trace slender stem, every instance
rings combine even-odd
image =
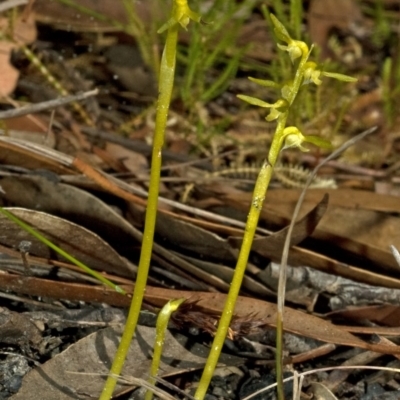
[[[218,326],[218,328],[198,387],[194,397],[198,400],[202,400],[205,396],[220,355],[224,342],[228,332],[236,301],[247,265],[248,258],[255,233],[266,190],[272,174],[272,167],[266,160],[260,170],[256,183],[253,195],[251,206],[246,225],[245,233],[230,288]]]
[[[127,319],[125,328],[108,377],[99,400],[109,400],[111,397],[117,382],[117,377],[121,372],[138,320],[145,291],[149,269],[152,251],[157,211],[160,179],[160,172],[162,161],[161,153],[164,140],[164,133],[167,121],[168,111],[172,93],[175,69],[176,49],[178,30],[178,25],[176,24],[168,29],[167,39],[161,61],[159,85],[159,95],[157,108],[155,132],[154,136],[149,190],[144,229],[142,247],[139,263],[137,277],[130,309]]]
[[[290,95],[287,99],[289,106],[290,107],[295,99],[300,89],[300,87],[303,81],[305,65],[309,57],[309,53],[308,48],[304,43],[303,50],[303,52],[299,63],[297,68],[290,93]],[[303,42],[299,42],[300,44]]]
[[[194,397],[198,400],[202,400],[205,396],[207,390],[218,361],[225,339],[227,335],[237,299],[246,269],[248,260],[259,218],[274,166],[278,157],[284,139],[283,132],[285,126],[288,113],[286,112],[280,116],[272,144],[268,155],[268,159],[264,161],[256,181],[249,213],[246,224],[244,236],[230,288],[218,326],[216,334],[198,387]]]

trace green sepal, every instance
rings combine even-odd
[[[265,108],[270,108],[274,106],[274,104],[272,104],[268,103],[256,98],[250,96],[244,95],[237,95],[238,98],[252,105],[254,105]]]
[[[249,77],[248,78],[249,80],[259,85],[266,87],[270,87],[278,89],[282,88],[281,87],[281,85],[273,81],[269,80],[265,80]]]
[[[322,75],[327,77],[336,79],[341,81],[348,82],[356,82],[357,80],[357,78],[351,77],[343,74],[328,72],[322,72]]]
[[[276,37],[280,40],[285,42],[289,44],[292,40],[288,32],[282,23],[271,13],[270,15],[272,22],[274,25],[274,30]]]
[[[265,118],[266,121],[269,122],[276,120],[282,113],[282,112],[275,108],[271,108],[271,110],[270,112]]]
[[[314,144],[316,146],[321,148],[330,150],[333,149],[333,146],[330,141],[327,140],[318,136],[311,135],[307,135],[306,137],[305,135],[303,141]]]

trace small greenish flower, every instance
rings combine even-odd
[[[304,69],[305,69],[304,74],[304,79],[303,84],[307,84],[311,82],[312,82],[316,85],[320,85],[322,82],[320,79],[321,71],[317,69],[317,65],[315,62],[309,61],[305,64]]]
[[[293,126],[289,126],[284,129],[283,133],[284,141],[283,145],[282,150],[289,148],[299,148],[301,151],[306,152],[310,150],[302,145],[305,142],[311,143],[321,148],[332,149],[332,146],[330,142],[322,138],[317,136],[310,135],[304,136],[301,132],[297,127]]]
[[[293,89],[293,80],[289,80],[291,81],[288,81],[282,86],[281,91],[282,98],[287,99],[285,100],[289,99],[292,93]]]
[[[316,63],[312,61],[308,61],[305,65],[304,79],[303,84],[307,84],[311,82],[319,86],[322,82],[320,78],[322,76],[324,76],[346,82],[356,82],[358,79],[345,75],[336,73],[326,72],[319,69]]]
[[[308,49],[307,45],[303,42],[294,40],[291,40],[291,41],[287,46],[279,44],[277,45],[281,50],[286,51],[289,53],[290,58],[292,62],[292,64],[295,60],[303,55],[303,52],[308,53]]]
[[[156,33],[161,33],[170,28],[176,24],[180,24],[186,30],[189,23],[191,19],[196,22],[200,22],[201,18],[199,14],[192,11],[189,7],[186,0],[175,0],[173,4],[172,12],[171,17]]]
[[[280,115],[288,110],[288,102],[284,99],[280,99],[272,105],[270,112],[266,117],[265,119],[269,122],[279,118]]]
[[[284,129],[283,134],[284,140],[282,150],[289,148],[298,148],[302,151],[306,152],[308,149],[302,146],[302,142],[303,143],[305,138],[304,136],[298,128],[294,126],[289,126]]]

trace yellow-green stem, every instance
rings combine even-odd
[[[294,79],[292,84],[290,96],[287,99],[289,106],[291,106],[298,93],[300,89],[300,87],[303,81],[304,73],[304,68],[307,61],[309,57],[310,52],[305,44],[304,43],[303,51],[299,64],[296,71]],[[298,42],[301,43],[303,42]]]
[[[197,399],[202,400],[205,395],[220,353],[226,335],[245,270],[259,216],[260,211],[272,172],[273,168],[281,150],[285,148],[295,147],[307,152],[307,148],[303,147],[303,142],[308,142],[323,148],[331,148],[330,143],[321,138],[310,135],[304,136],[296,126],[285,127],[289,111],[302,85],[312,83],[318,86],[322,83],[320,77],[325,76],[347,82],[355,82],[354,78],[341,74],[321,70],[316,63],[312,61],[308,62],[308,58],[311,52],[305,42],[292,39],[284,26],[274,15],[270,13],[270,19],[274,27],[274,31],[277,39],[286,45],[278,44],[279,48],[289,53],[292,63],[297,62],[297,58],[301,56],[293,80],[281,85],[271,81],[249,78],[254,82],[266,87],[281,88],[281,98],[272,104],[256,98],[244,95],[237,96],[250,104],[270,109],[270,114],[266,117],[266,121],[278,120],[278,122],[267,160],[264,164],[257,180],[243,241],[231,288],[230,289],[210,355],[196,394]],[[282,265],[279,278],[277,309],[277,350],[276,357],[277,363],[278,399],[284,400],[282,365],[283,341],[283,315],[285,295],[286,269]]]
[[[278,400],[284,400],[283,368],[283,310],[285,293],[278,293],[277,308],[276,333],[276,370],[277,392]],[[290,95],[287,100],[290,107],[297,95],[303,80],[305,63],[307,62],[309,56],[309,52],[303,51],[300,62],[297,68]]]
[[[216,334],[198,387],[194,397],[198,400],[202,400],[205,396],[213,374],[218,362],[221,351],[229,329],[230,324],[245,272],[260,214],[268,187],[272,174],[273,168],[277,160],[284,138],[283,131],[286,124],[287,112],[280,116],[272,144],[268,155],[268,159],[264,161],[259,173],[256,181],[249,213],[247,220],[242,244],[230,288],[218,326]]]
[[[149,190],[144,229],[142,246],[135,287],[131,304],[124,331],[108,377],[102,393],[99,400],[109,400],[111,397],[117,382],[117,377],[121,373],[123,366],[138,320],[145,291],[151,258],[157,211],[160,179],[160,172],[162,161],[162,148],[164,140],[164,135],[173,86],[175,69],[176,49],[178,30],[178,24],[169,27],[165,46],[161,62],[159,84],[159,95],[157,108],[155,132],[154,136]]]

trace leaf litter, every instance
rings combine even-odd
[[[120,124],[131,122],[132,137],[149,140],[153,129],[145,116],[150,103],[142,93],[132,93],[136,87],[112,80],[101,53],[119,42],[113,34],[103,44],[92,36],[95,60],[74,52],[73,42],[79,43],[80,31],[121,29],[96,22],[89,27],[91,19],[80,20],[54,10],[60,3],[36,1],[37,19],[49,25],[40,34],[55,54],[59,50],[46,33],[66,26],[75,31],[62,45],[77,56],[74,62],[66,56],[61,70],[45,47],[37,49],[57,77],[57,69],[78,77],[69,80],[71,94],[82,89],[72,82],[90,81],[103,90],[94,100],[101,111],[97,128],[86,136],[86,128],[65,104],[58,106],[48,141],[20,132],[33,130],[23,116],[15,116],[11,128],[21,136],[8,135],[6,125],[0,140],[1,201],[54,240],[130,292],[140,249],[146,188],[145,184],[148,153],[135,150],[132,138],[115,135]],[[398,265],[390,250],[390,245],[400,249],[398,198],[382,192],[382,180],[394,193],[398,179],[396,165],[397,142],[381,126],[381,132],[369,139],[378,148],[384,140],[387,164],[382,163],[382,153],[371,154],[373,147],[362,144],[360,153],[345,154],[337,164],[329,163],[324,172],[338,181],[338,189],[314,189],[308,192],[300,219],[295,225],[289,262],[285,319],[287,362],[304,369],[354,361],[345,351],[349,346],[366,355],[370,352],[389,355],[394,362],[400,348],[382,336],[376,343],[368,337],[374,333],[392,338],[398,334],[398,291],[400,287]],[[5,365],[19,365],[20,375],[14,374],[15,386],[0,383],[4,392],[16,399],[37,398],[37,392],[44,399],[98,396],[125,316],[108,306],[127,307],[129,298],[99,286],[81,275],[74,268],[2,218],[0,284],[5,306],[1,313],[2,321],[12,320],[17,328],[12,341],[7,341],[7,322],[1,324]],[[184,380],[189,387],[195,378],[192,371],[202,367],[207,349],[201,343],[208,343],[221,309],[236,257],[243,214],[248,209],[249,195],[228,180],[210,182],[200,178],[184,211],[179,201],[187,168],[172,170],[164,175],[161,206],[150,282],[145,298],[149,316],[171,298],[184,297],[187,303],[176,313],[167,348],[162,375],[175,383]],[[237,356],[225,355],[221,362],[227,366],[239,365],[244,375],[258,374],[262,385],[274,364],[273,338],[276,315],[275,294],[283,241],[300,191],[277,188],[268,195],[247,276],[227,345]],[[371,23],[355,2],[343,0],[343,7],[335,7],[335,19],[325,15],[333,3],[320,10],[317,2],[311,0],[308,11],[309,34],[321,42],[323,54],[346,60],[352,69],[364,61],[358,57]],[[209,115],[227,117],[225,109],[232,108],[239,118],[231,119],[225,140],[215,137],[203,151],[193,137],[190,116],[181,116],[171,123],[167,137],[165,160],[196,162],[196,158],[188,154],[188,149],[203,157],[192,166],[201,173],[233,160],[217,156],[237,144],[233,137],[251,122],[245,113],[241,114],[234,101],[222,98],[206,106]],[[3,95],[26,96],[33,102],[49,100],[55,97],[17,55],[18,70],[8,62],[12,46],[5,41],[4,59],[0,61],[9,87]],[[142,326],[133,344],[135,355],[127,361],[133,364],[124,377],[146,378],[154,328]],[[306,383],[305,392],[346,399],[356,394],[346,387],[348,374],[340,379],[331,374],[328,380],[319,375]],[[366,127],[355,123],[361,110],[381,114],[379,93],[365,83],[362,89],[374,93],[374,97],[364,97],[350,108],[343,132],[352,133]],[[58,325],[37,306],[40,299],[43,311],[55,306],[63,310],[65,320]],[[255,35],[259,22],[255,14],[243,35],[253,35],[265,47],[268,37]],[[214,385],[215,393],[228,393],[233,386],[239,394],[241,385],[238,379],[229,386]],[[89,304],[104,314],[88,329]],[[352,169],[342,161],[355,160],[363,174],[337,172]],[[258,153],[249,145],[238,158],[254,159]],[[48,107],[34,116],[45,125],[49,123]],[[395,379],[381,381],[379,389],[393,391]],[[256,357],[263,359],[265,366],[249,367],[245,362]],[[114,4],[112,8],[118,23],[125,23],[124,16]],[[96,2],[97,11],[106,12],[109,1]],[[375,356],[358,363],[381,363],[379,354]],[[120,383],[120,394],[134,386],[125,382]],[[247,54],[264,61],[266,56],[250,50]],[[365,397],[372,389],[372,375],[367,379]],[[232,85],[233,90],[241,85],[239,77]],[[21,242],[30,242],[28,250],[21,248]],[[83,312],[78,318],[72,317],[72,311]],[[372,121],[363,115],[360,124]],[[329,203],[320,200],[329,192]],[[182,153],[171,155],[172,147]],[[128,122],[127,113],[135,116]],[[21,353],[19,357],[6,352]],[[136,363],[139,354],[143,362]]]

